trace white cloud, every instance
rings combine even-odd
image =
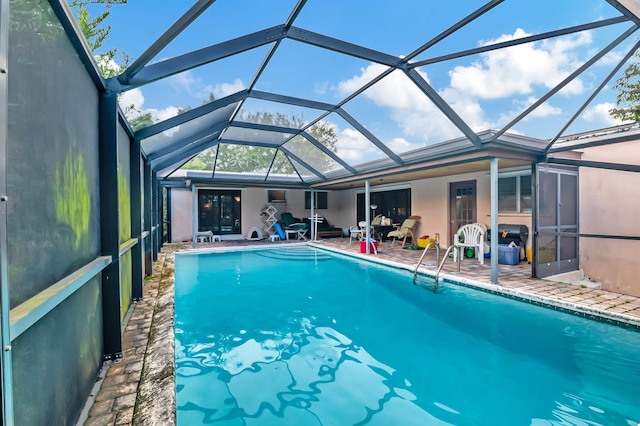
[[[379,150],[365,137],[360,133],[350,128],[346,128],[337,133],[338,140],[336,144],[339,156],[345,161],[349,163],[357,163],[369,160],[370,159],[379,157]]]
[[[553,115],[558,115],[562,113],[561,109],[553,106],[548,102],[543,103],[536,108],[531,112],[524,118],[525,121],[536,118],[541,118]],[[534,104],[538,99],[534,97],[529,97],[526,101],[517,103],[521,106],[519,113]]]
[[[586,32],[570,37],[519,45],[480,54],[480,59],[469,66],[456,66],[449,74],[451,81],[451,88],[480,99],[496,99],[516,95],[524,95],[533,93],[536,86],[543,86],[550,89],[558,84],[579,66],[578,58],[573,53],[577,47],[588,45],[591,41],[590,33]],[[518,29],[511,35],[505,35],[482,44],[487,45],[529,36],[524,30]],[[575,80],[562,91],[566,94],[577,94],[585,90],[580,80]]]
[[[227,96],[238,92],[246,88],[245,84],[237,77],[233,82],[229,83],[224,83],[218,84],[213,88],[213,92],[216,99],[222,98]]]
[[[349,95],[375,78],[388,68],[379,64],[372,64],[364,68],[360,69],[360,74],[355,76],[350,79],[342,81],[338,84],[338,90],[341,96],[345,97]]]
[[[413,149],[416,149],[420,147],[413,144],[403,138],[395,138],[390,141],[387,145],[391,150],[397,153],[407,152]]]
[[[169,85],[172,86],[177,93],[185,93],[194,98],[201,100],[208,99],[209,93],[213,93],[214,89],[213,85],[205,85],[200,78],[196,77],[189,71],[172,76],[166,80]]]
[[[157,109],[153,108],[145,109],[144,106],[145,99],[141,89],[140,88],[136,88],[123,93],[119,98],[119,104],[124,111],[128,120],[134,119],[144,114],[151,113],[151,118],[154,123],[165,120],[177,115],[179,111],[178,107],[174,106],[169,106],[163,109]]]
[[[616,104],[605,102],[593,106],[585,110],[581,117],[585,120],[589,122],[603,123],[606,125],[611,126],[618,125],[623,123],[623,121],[614,118],[609,115],[609,110],[615,108]]]
[[[607,54],[601,59],[597,62],[597,65],[603,65],[618,64],[624,57],[626,53],[626,52],[619,51],[613,50]],[[595,51],[593,52],[589,52],[593,55],[594,55],[598,52]]]
[[[316,83],[314,87],[314,92],[319,95],[323,95],[326,93],[329,86],[329,82],[326,81],[321,83]]]
[[[201,78],[197,77],[191,71],[187,71],[171,77],[167,81],[178,94],[186,94],[199,102],[208,101],[212,92],[216,99],[224,97],[242,90],[246,87],[242,80],[238,78],[231,82],[221,83],[214,85],[204,83]]]
[[[142,106],[144,103],[144,97],[140,88],[137,88],[124,92],[118,99],[120,107],[124,110],[127,117],[129,120],[136,118],[142,114]]]
[[[194,78],[189,72],[185,72],[171,78],[170,83],[176,91],[186,93],[200,102],[209,100],[209,93],[213,93],[216,99],[224,97],[242,90],[245,88],[244,83],[239,79],[226,83],[221,83],[214,86],[208,85],[203,85],[199,78]],[[180,107],[171,105],[161,109],[144,107],[145,99],[141,88],[136,88],[123,93],[119,98],[119,103],[129,121],[149,112],[153,122],[156,123],[178,115]],[[171,130],[176,132],[177,128]]]
[[[364,92],[363,95],[373,101],[377,106],[389,109],[391,117],[403,131],[404,135],[418,138],[420,144],[412,147],[422,146],[427,140],[448,139],[458,134],[452,128],[450,123],[417,86],[410,81],[401,71],[396,70]],[[338,88],[342,96],[346,96],[367,82],[376,77],[384,71],[387,67],[376,64],[372,64],[365,68],[361,69],[361,74],[350,79],[339,83]],[[425,73],[418,71],[428,83],[429,79]]]
[[[146,110],[151,113],[154,118],[154,122],[157,121],[163,121],[179,114],[179,110],[176,106],[169,106],[161,110],[153,109]]]
[[[456,66],[448,72],[449,84],[438,92],[462,119],[475,131],[490,129],[499,129],[538,99],[540,95],[553,88],[578,68],[583,62],[578,53],[589,47],[592,41],[591,32],[584,32],[570,36],[514,46],[480,54],[477,60],[467,66]],[[450,139],[459,136],[460,132],[403,72],[396,70],[368,89],[362,95],[379,107],[387,109],[390,117],[402,131],[402,140],[415,139],[419,144]],[[385,71],[387,66],[372,64],[361,69],[359,74],[338,84],[337,89],[341,96],[347,96]],[[547,101],[532,112],[529,119],[561,114],[562,108]],[[558,92],[565,97],[583,93],[587,89],[581,79],[575,79]],[[530,36],[525,30],[518,29],[512,34],[505,34],[493,40],[481,41],[482,46]],[[507,106],[502,110],[494,111],[484,110],[489,103]],[[416,69],[428,83],[430,77],[423,71]],[[511,111],[507,101],[511,98]]]
[[[386,154],[379,150],[376,146],[360,133],[353,129],[348,128],[339,132],[337,146],[339,156],[346,161],[352,163],[361,163],[387,157]],[[413,144],[405,139],[397,137],[386,143],[386,144],[393,152],[400,153],[409,151],[421,147],[422,145]]]
[[[461,92],[451,88],[448,88],[443,90],[440,94],[451,106],[454,111],[475,131],[480,131],[499,127],[498,122],[497,124],[486,120],[485,113],[477,99],[467,93]]]

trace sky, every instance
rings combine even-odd
[[[475,132],[501,129],[631,26],[624,23],[550,39],[421,66],[416,70]],[[319,33],[398,57],[404,57],[485,3],[475,0],[440,2],[405,0],[383,1],[377,0],[309,0],[294,22],[295,27]],[[386,145],[400,153],[459,137],[461,133],[404,73],[396,70],[342,107]],[[425,60],[447,54],[618,16],[618,12],[605,1],[585,0],[508,0],[475,21],[416,56],[413,61]],[[254,89],[334,104],[340,102],[360,87],[386,70],[386,66],[289,40],[283,40]],[[247,88],[267,55],[268,45],[126,92],[122,97],[121,105],[135,105],[137,111],[150,112],[157,122],[178,114],[179,108],[200,106],[211,95],[220,98]],[[284,23],[296,4],[291,0],[265,1],[218,0],[155,58],[155,62]],[[553,138],[576,112],[630,49],[638,36],[634,34],[510,129],[514,133],[544,139]],[[103,48],[117,47],[134,59],[143,52],[192,5],[193,1],[161,2],[146,0],[128,0],[128,4],[112,6],[109,21],[111,33]],[[352,165],[381,158],[385,155],[336,113],[324,118],[335,126],[340,157]],[[622,69],[563,134],[568,134],[599,129],[620,124],[607,113],[615,104],[616,93],[611,88]],[[285,111],[312,121],[323,112],[250,99],[243,106],[243,111]]]

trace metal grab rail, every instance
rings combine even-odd
[[[459,248],[454,245],[451,245],[447,250],[436,272],[435,279],[435,289],[439,288],[438,287],[439,281],[439,275],[443,267],[446,260],[447,260],[448,256],[452,249],[456,250]],[[457,256],[456,260],[458,268],[458,273],[460,269],[460,257],[462,256]]]
[[[414,285],[416,282],[418,269],[422,263],[423,260],[426,255],[427,252],[430,247],[435,246],[436,250],[436,264],[438,264],[440,260],[440,249],[438,241],[433,241],[435,242],[430,242],[425,248],[414,270]]]

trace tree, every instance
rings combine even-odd
[[[128,0],[71,0],[69,5],[75,13],[78,24],[87,42],[90,49],[96,56],[96,61],[103,77],[108,78],[113,77],[121,73],[128,65],[130,61],[130,57],[123,51],[113,48],[101,53],[96,53],[103,45],[111,31],[111,27],[105,24],[110,15],[110,9],[112,5],[126,4]],[[89,13],[88,6],[94,4],[99,4],[104,6],[105,10],[95,17]],[[120,54],[121,64],[117,63],[116,59]]]
[[[146,112],[141,114],[134,118],[129,118],[129,123],[131,127],[134,132],[138,130],[149,126],[153,124],[152,116],[150,112]],[[130,108],[125,112],[125,116],[128,111],[136,109],[134,108]]]
[[[613,87],[613,89],[619,92],[616,98],[616,108],[609,110],[609,114],[614,118],[624,121],[640,121],[640,62],[638,62],[640,55],[640,50],[634,54],[635,60],[631,62],[625,70],[623,76],[618,79]]]
[[[292,163],[288,161],[281,151],[276,155],[276,148],[269,148],[238,145],[228,145],[224,144],[204,151],[184,165],[183,168],[193,170],[213,170],[215,161],[217,171],[234,172],[238,173],[247,172],[290,174],[295,173]],[[301,136],[295,136],[284,144],[313,167],[321,171],[331,167],[334,162],[326,154],[314,147]],[[306,123],[303,116],[289,115],[279,113],[258,112],[254,113],[244,113],[239,117],[239,121],[296,129],[303,128]],[[307,132],[320,143],[333,152],[337,152],[336,144],[337,140],[335,126],[328,122],[319,122],[309,128]],[[255,138],[261,138],[260,131],[254,131]],[[243,130],[250,133],[252,130]],[[247,135],[250,140],[251,135]]]

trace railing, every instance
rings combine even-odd
[[[439,282],[439,275],[444,265],[445,261],[446,261],[451,250],[457,250],[458,246],[452,245],[447,250],[436,272],[435,279],[435,289],[437,290]],[[458,256],[456,256],[457,267],[458,273],[460,270],[460,260],[461,256],[459,254]]]
[[[433,246],[435,246],[436,250],[436,266],[439,262],[440,256],[440,249],[438,241],[434,241],[427,244],[414,270],[414,285],[416,282],[418,269],[422,264],[422,262],[427,253],[429,248]]]
[[[459,248],[454,245],[448,248],[444,255],[434,278],[434,290],[438,291],[438,285],[440,282],[440,271],[442,271],[442,268],[449,257],[449,253],[453,250],[457,250]],[[429,243],[422,254],[418,263],[413,271],[413,284],[416,284],[416,280],[418,275],[418,269],[422,263],[422,260],[428,249],[433,243]],[[458,265],[458,272],[460,272],[460,256],[457,256],[456,262]],[[439,258],[440,254],[440,247],[436,245],[437,255]]]

